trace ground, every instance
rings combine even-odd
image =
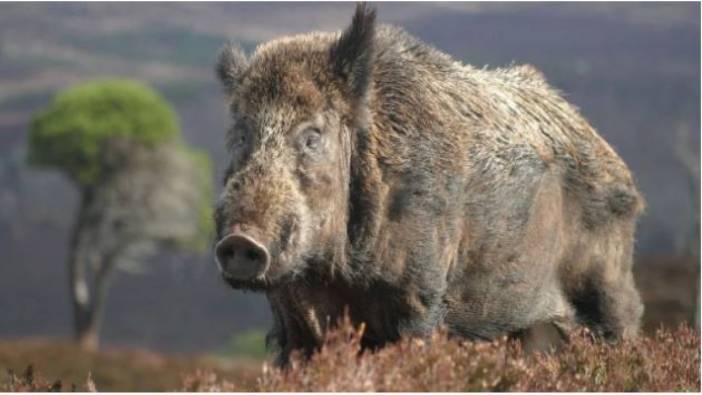
[[[306,391],[373,390],[406,391],[521,390],[538,391],[584,390],[651,391],[700,390],[700,331],[678,326],[690,318],[694,299],[694,286],[699,280],[689,260],[668,256],[653,256],[637,263],[635,274],[646,308],[643,321],[644,337],[638,342],[612,346],[592,341],[587,334],[576,334],[572,343],[554,355],[541,357],[523,356],[505,341],[479,344],[460,344],[440,336],[429,344],[407,342],[359,358],[352,329],[338,336],[309,365],[299,363],[286,374],[271,368],[257,344],[263,342],[261,332],[250,332],[236,338],[219,353],[170,355],[137,349],[106,347],[98,352],[82,351],[65,339],[31,338],[0,341],[0,390],[57,389],[56,382],[60,380],[60,388],[89,390],[92,384],[98,391]],[[241,358],[244,353],[256,358]]]
[[[187,375],[191,375],[199,369],[215,373],[219,377],[239,383],[243,389],[254,385],[260,370],[260,361],[227,359],[206,355],[198,356],[166,355],[135,349],[105,349],[98,352],[83,351],[65,340],[40,339],[36,338],[18,341],[0,340],[0,363],[2,379],[0,383],[0,391],[8,389],[2,387],[8,384],[10,368],[17,376],[22,377],[28,366],[32,365],[36,378],[45,380],[50,385],[60,379],[63,390],[70,390],[73,385],[83,390],[89,374],[100,391],[171,391],[179,388]]]

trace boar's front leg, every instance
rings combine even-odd
[[[378,235],[372,267],[381,269],[377,276],[376,285],[371,288],[374,300],[383,305],[380,311],[368,314],[376,317],[381,316],[383,321],[384,342],[392,341],[401,336],[420,337],[427,337],[443,322],[446,312],[444,300],[447,288],[447,273],[456,254],[459,226],[451,226],[460,219],[460,215],[439,216],[437,212],[423,212],[424,202],[417,200],[424,195],[409,193],[398,193],[388,222]]]
[[[268,334],[266,339],[267,345],[274,347],[277,352],[276,365],[283,367],[287,366],[291,354],[296,351],[301,352],[304,357],[309,357],[321,344],[324,329],[317,316],[317,310],[310,304],[310,300],[304,294],[300,294],[302,287],[297,288],[293,286],[285,286],[267,292],[268,298],[274,321],[273,327]]]
[[[404,318],[399,321],[398,330],[401,337],[416,337],[425,338],[431,335],[433,331],[437,329],[441,323],[445,314],[445,310],[442,304],[442,295],[437,292],[419,292],[415,294],[408,295],[408,301],[409,314]]]
[[[446,309],[443,302],[446,289],[446,275],[442,269],[441,265],[427,264],[428,260],[423,262],[413,262],[414,266],[422,266],[414,271],[411,265],[407,268],[411,274],[407,283],[402,286],[402,297],[399,310],[401,314],[398,325],[399,336],[405,336],[425,338],[431,335],[443,321]]]
[[[310,357],[322,344],[324,336],[330,325],[334,325],[343,312],[343,306],[339,300],[339,295],[322,285],[304,281],[297,281],[266,291],[273,315],[274,323],[272,330],[268,333],[267,342],[277,347],[278,355],[276,362],[278,366],[286,366],[292,353],[299,352],[306,358]]]

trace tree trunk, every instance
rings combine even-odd
[[[106,280],[108,269],[100,262],[92,262],[100,265],[90,265],[90,259],[100,259],[100,251],[95,252],[86,237],[92,231],[87,211],[91,201],[91,191],[83,191],[78,215],[71,236],[69,265],[69,276],[70,296],[73,310],[74,322],[74,333],[76,341],[81,348],[92,351],[97,350],[99,343],[99,330],[106,290]],[[96,276],[93,287],[91,287],[91,275],[92,267],[97,267],[99,272]]]
[[[108,287],[108,280],[112,265],[108,262],[104,262],[100,267],[96,275],[92,295],[92,301],[86,314],[80,317],[76,316],[76,339],[81,348],[91,351],[97,350],[99,346],[99,331],[101,326]],[[80,306],[77,306],[77,311],[80,311]]]
[[[99,330],[98,326],[96,322],[91,320],[83,327],[77,328],[76,341],[80,348],[87,351],[97,351],[99,347]]]
[[[81,201],[77,218],[72,231],[70,247],[70,252],[68,264],[69,268],[69,276],[70,294],[73,311],[74,321],[74,330],[77,343],[82,347],[86,349],[97,349],[97,340],[95,332],[90,330],[90,322],[92,313],[88,271],[82,234],[86,220],[86,208],[88,201],[87,193],[85,191],[81,197]]]
[[[691,221],[682,244],[683,252],[692,258],[692,264],[695,265],[695,271],[696,279],[700,279],[700,164],[700,159],[695,150],[695,145],[692,141],[691,136],[686,126],[682,126],[678,132],[678,139],[675,148],[680,162],[686,173],[686,179],[692,204],[692,208],[690,217]],[[700,294],[700,283],[696,280],[694,308],[690,315],[691,321],[698,330],[700,327],[700,311],[702,308]]]
[[[104,257],[97,270],[95,278],[92,314],[90,318],[90,326],[89,331],[95,332],[95,343],[97,346],[98,338],[98,332],[102,323],[103,315],[107,294],[109,282],[109,277],[112,271],[113,264],[114,260],[110,254],[106,257]]]

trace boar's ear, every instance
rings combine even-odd
[[[232,93],[238,84],[243,73],[248,66],[248,60],[243,50],[238,44],[228,43],[224,47],[219,54],[215,70],[218,78],[228,93]]]
[[[358,100],[362,103],[366,100],[371,80],[375,52],[374,43],[376,10],[363,3],[359,3],[350,26],[343,32],[337,42],[332,45],[330,56],[333,72],[342,79],[349,89],[349,93],[354,100]]]

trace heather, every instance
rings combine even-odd
[[[248,390],[284,392],[291,391],[431,391],[435,392],[516,391],[698,391],[700,387],[700,335],[688,326],[681,326],[674,330],[659,330],[654,335],[614,345],[601,342],[585,329],[572,333],[567,344],[555,352],[526,354],[522,351],[519,343],[505,338],[492,342],[470,342],[451,339],[441,332],[426,340],[406,339],[376,352],[360,352],[360,331],[347,326],[330,335],[321,350],[307,362],[295,356],[288,370],[281,370],[265,365],[256,388],[245,388],[224,380],[217,382],[215,375],[190,376],[183,389],[190,391]]]

